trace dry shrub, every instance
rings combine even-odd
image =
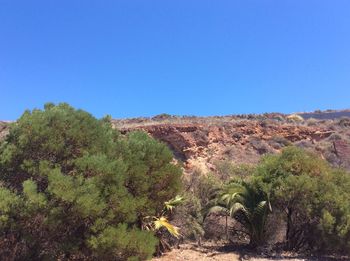
[[[250,140],[250,143],[252,146],[260,155],[265,154],[270,152],[270,149],[268,145],[263,141],[257,138],[254,138]]]

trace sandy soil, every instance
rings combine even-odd
[[[188,243],[186,244],[182,244],[179,249],[174,249],[160,257],[152,259],[152,261],[183,261],[185,260],[190,261],[194,260],[207,261],[245,261],[243,260],[252,261],[276,261],[280,260],[297,261],[311,261],[321,260],[323,261],[332,260],[330,261],[341,260],[336,258],[317,258],[315,257],[311,258],[297,257],[290,255],[292,254],[284,253],[277,257],[260,257],[255,254],[250,253],[242,251],[235,251],[226,247],[209,243],[204,243],[203,247],[198,247],[192,243]],[[348,259],[340,259],[343,260],[350,260]]]

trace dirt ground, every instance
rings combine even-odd
[[[318,260],[323,261],[348,260],[350,259],[329,258],[311,257],[307,258],[298,256],[294,256],[290,254],[286,253],[277,256],[271,257],[262,257],[265,255],[260,255],[254,254],[244,251],[238,251],[228,247],[217,245],[211,243],[205,242],[202,247],[198,247],[193,243],[188,243],[180,245],[179,249],[174,249],[160,257],[151,259],[154,261],[190,261],[194,260],[207,261],[273,261],[283,260],[294,261],[314,261]]]

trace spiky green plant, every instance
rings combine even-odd
[[[221,211],[234,218],[245,228],[245,232],[249,235],[251,246],[255,247],[262,244],[265,238],[265,226],[268,214],[272,210],[267,195],[262,190],[256,187],[252,183],[232,181],[225,186],[220,192],[214,202],[214,206],[210,207],[209,213]]]

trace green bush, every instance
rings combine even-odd
[[[200,240],[204,235],[203,222],[202,207],[200,199],[192,193],[185,193],[185,199],[182,205],[177,208],[175,212],[175,220],[179,222],[181,227],[181,234],[184,238],[188,239],[195,240],[200,244]]]
[[[188,180],[186,185],[188,193],[184,194],[185,198],[184,204],[177,209],[175,219],[179,220],[181,224],[182,233],[184,237],[191,239],[196,239],[199,245],[201,243],[201,238],[204,236],[205,230],[203,226],[204,219],[203,215],[205,211],[205,208],[210,200],[215,196],[217,192],[221,187],[222,183],[214,174],[210,172],[205,174],[197,169],[191,173],[190,179]]]
[[[261,185],[270,196],[271,201],[273,205],[273,209],[278,209],[284,212],[287,226],[286,231],[286,247],[290,250],[302,250],[336,252],[350,252],[350,194],[349,190],[350,186],[350,175],[342,170],[331,168],[325,161],[314,154],[295,147],[288,147],[279,155],[270,155],[264,158],[261,164],[259,165],[253,182]]]
[[[222,211],[233,217],[242,224],[251,241],[252,246],[258,246],[266,243],[266,221],[275,218],[274,224],[286,224],[285,244],[286,250],[337,253],[350,253],[350,174],[341,169],[333,168],[324,160],[314,153],[295,147],[285,147],[281,154],[271,155],[266,155],[256,167],[252,177],[244,182],[230,181],[224,185],[217,195],[216,200],[209,202],[208,207],[212,207],[210,211]],[[271,209],[277,214],[268,219],[267,215]],[[276,232],[279,228],[273,227]],[[267,233],[272,233],[271,228]],[[278,219],[283,218],[283,222]]]
[[[235,162],[228,160],[222,160],[220,161],[216,161],[215,164],[216,169],[218,174],[222,180],[228,180],[234,178],[239,178],[244,179],[248,178],[253,174],[255,166],[251,164],[236,164]]]
[[[151,138],[145,133],[137,132],[123,136],[113,129],[108,118],[97,120],[88,113],[81,110],[76,110],[66,104],[47,104],[43,110],[26,111],[16,123],[12,124],[9,134],[0,146],[0,179],[2,183],[0,190],[0,244],[16,250],[12,253],[15,259],[46,259],[95,258],[107,260],[144,259],[151,257],[154,252],[157,240],[151,231],[141,231],[140,226],[143,217],[158,214],[163,208],[164,202],[174,197],[180,189],[180,168],[172,164],[172,155],[167,147]],[[8,254],[2,246],[0,253],[0,260]]]
[[[212,173],[211,172],[204,174],[197,170],[192,173],[191,179],[190,188],[194,196],[198,198],[200,202],[201,205],[204,206],[212,199],[213,195],[215,195],[216,191],[222,186],[222,182]]]

